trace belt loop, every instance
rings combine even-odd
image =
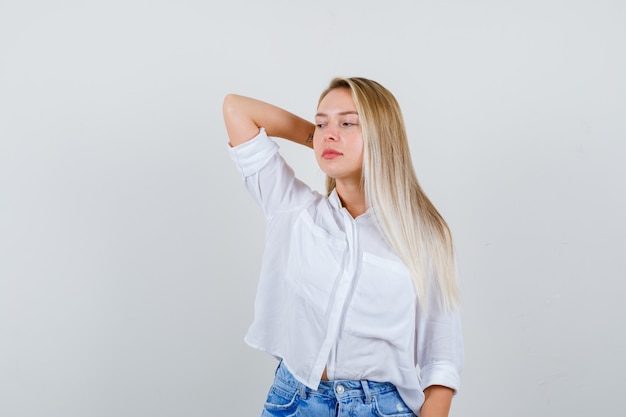
[[[299,382],[299,390],[301,399],[307,399],[307,388],[304,384]]]
[[[371,402],[372,397],[367,380],[362,380],[360,381],[365,395],[365,402],[366,404]]]

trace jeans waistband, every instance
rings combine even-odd
[[[367,403],[374,396],[380,393],[397,390],[393,383],[385,382],[377,382],[366,380],[343,380],[321,381],[317,390],[313,390],[297,380],[295,378],[281,360],[276,372],[275,379],[275,383],[284,384],[289,387],[298,389],[305,396],[312,393],[319,395],[323,395],[340,399],[350,397],[363,397]]]

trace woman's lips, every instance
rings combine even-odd
[[[323,151],[322,156],[325,159],[333,159],[337,157],[342,155],[341,153],[335,150],[331,149],[327,149]]]

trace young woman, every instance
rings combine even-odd
[[[233,158],[248,189],[265,213],[267,230],[266,244],[255,306],[255,318],[245,338],[247,343],[280,359],[262,416],[400,416],[447,417],[453,395],[459,386],[463,352],[452,240],[447,224],[420,188],[412,164],[403,119],[398,103],[391,93],[375,81],[362,78],[337,78],[321,95],[313,124],[281,108],[247,97],[229,94],[224,101],[224,116]],[[277,145],[270,137],[284,138],[313,148],[318,164],[327,177],[327,195],[321,195],[300,181],[279,154]]]

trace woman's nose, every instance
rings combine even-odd
[[[327,127],[324,133],[324,139],[327,141],[336,141],[337,139],[337,135],[335,130]]]

